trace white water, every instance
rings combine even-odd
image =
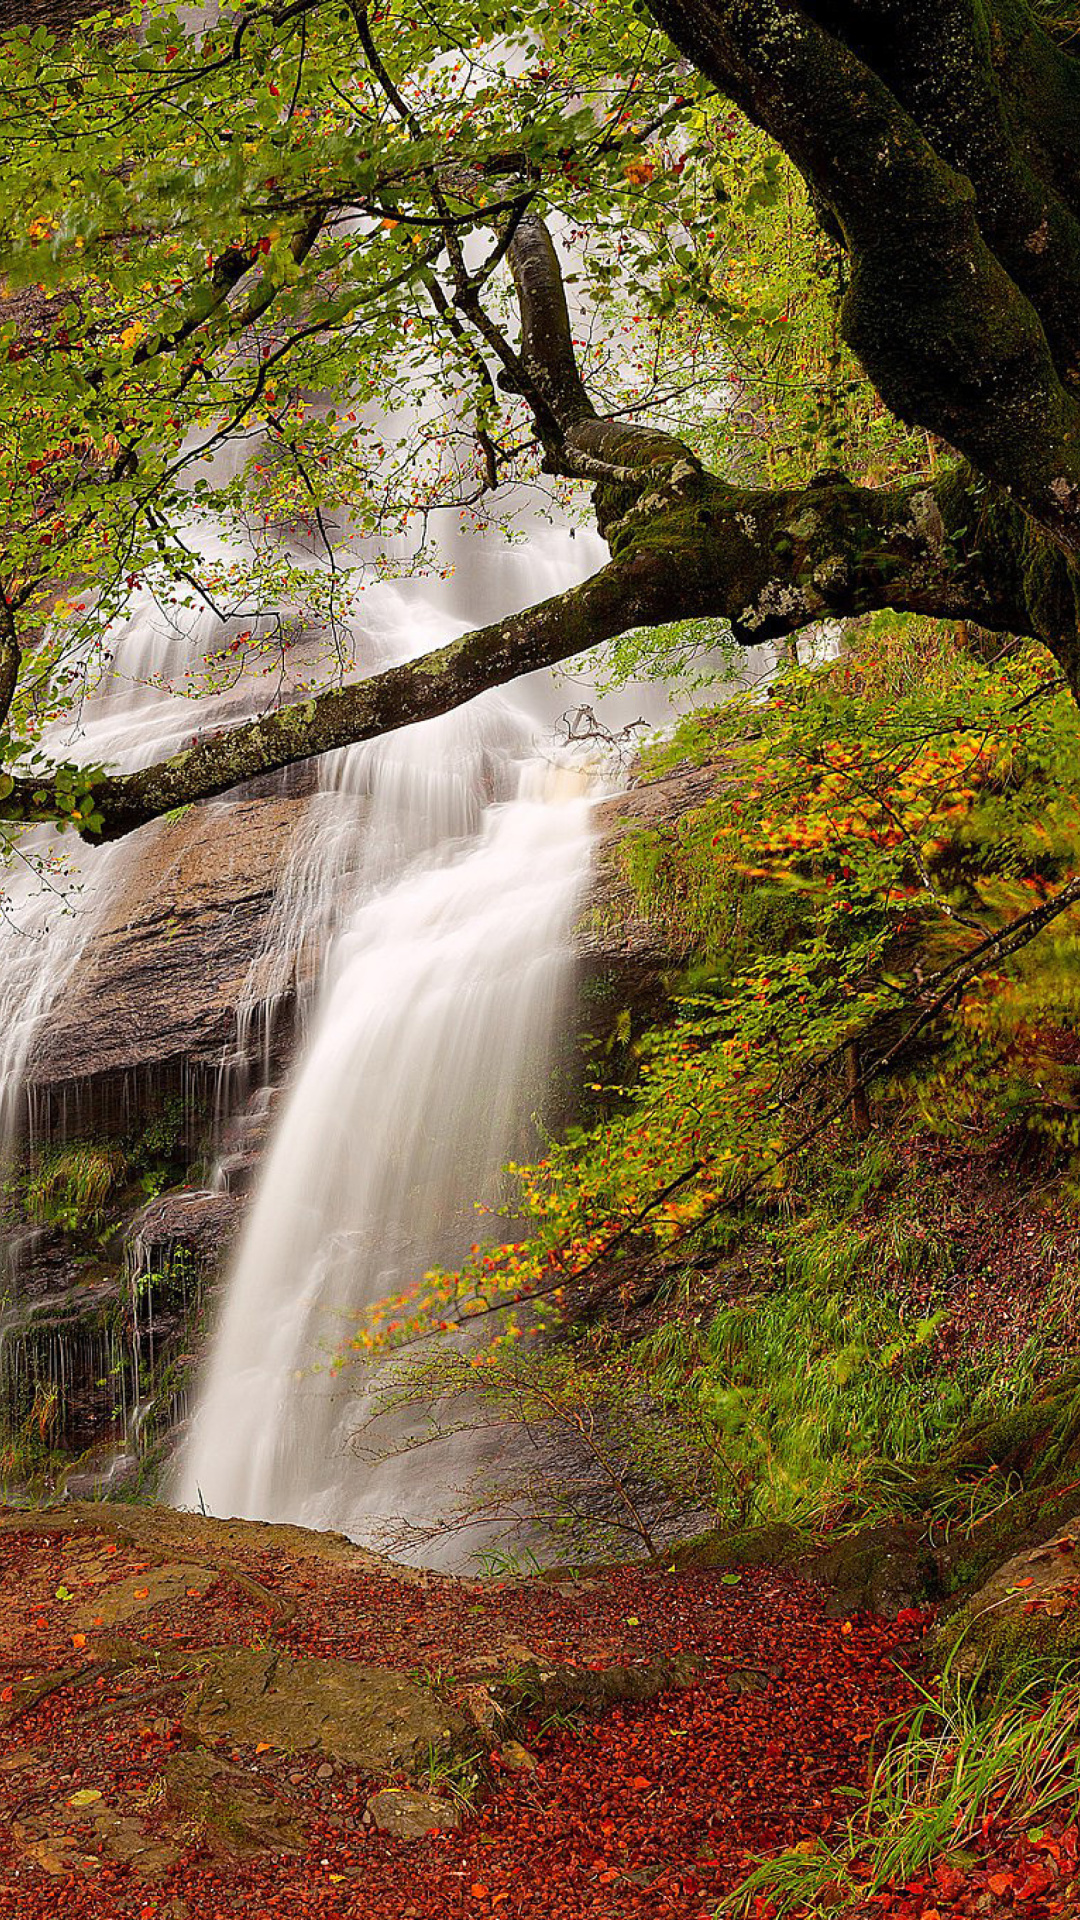
[[[432,1265],[457,1260],[480,1233],[473,1203],[496,1199],[502,1164],[530,1144],[530,1115],[546,1088],[570,978],[570,929],[591,859],[590,807],[583,775],[540,751],[544,729],[522,701],[551,703],[551,694],[527,683],[514,698],[491,692],[455,713],[328,758],[301,849],[282,885],[264,953],[253,961],[246,1018],[250,1022],[311,971],[311,943],[324,946],[325,964],[308,1031],[234,1265],[171,1498],[209,1512],[337,1528],[374,1545],[452,1526],[425,1559],[460,1560],[475,1540],[455,1541],[452,1514],[484,1451],[474,1436],[447,1435],[417,1449],[418,1436],[431,1434],[430,1411],[379,1422],[381,1460],[373,1465],[355,1443],[378,1402],[378,1383],[356,1362],[336,1372],[331,1361],[374,1304],[418,1281]],[[465,542],[451,583],[378,590],[369,607],[368,666],[424,650],[460,629],[463,597],[475,623],[561,588],[596,560],[594,545],[537,525],[531,549]]]
[[[479,1232],[473,1202],[496,1199],[503,1162],[530,1145],[529,1116],[544,1091],[569,977],[569,927],[589,865],[589,806],[582,776],[541,750],[552,719],[564,704],[546,676],[435,721],[328,757],[251,978],[240,1025],[250,1028],[298,979],[308,1044],[287,1095],[232,1276],[173,1491],[177,1501],[214,1511],[331,1525],[372,1540],[398,1525],[422,1531],[445,1517],[476,1464],[477,1443],[457,1438],[367,1469],[350,1442],[371,1403],[359,1369],[331,1374],[327,1361],[373,1302],[463,1252]],[[9,1153],[26,1123],[24,1080],[33,1045],[94,935],[136,882],[158,827],[111,848],[92,848],[43,828],[26,837],[4,887],[7,922],[0,931],[0,1152]],[[108,637],[112,655],[76,719],[46,742],[56,752],[127,769],[171,752],[198,728],[228,721],[262,703],[266,690],[243,671],[228,691],[195,702],[185,694],[243,621],[160,603],[145,589]],[[384,581],[365,593],[347,643],[363,672],[442,644],[456,632],[566,587],[603,557],[598,541],[532,520],[527,544],[466,535],[446,550],[447,579]],[[394,1448],[416,1440],[415,1421],[380,1434]],[[229,551],[203,531],[199,543],[211,559]],[[67,868],[53,890],[46,869],[59,855]]]
[[[418,1280],[431,1265],[460,1256],[479,1233],[472,1202],[493,1197],[504,1159],[524,1145],[532,1098],[542,1091],[567,980],[569,927],[589,860],[588,800],[558,791],[558,776],[536,759],[528,718],[494,695],[472,707],[358,755],[370,786],[370,890],[334,943],[311,1040],[284,1112],[241,1246],[174,1494],[179,1502],[213,1512],[332,1526],[374,1543],[401,1526],[417,1530],[451,1517],[455,1489],[470,1476],[471,1441],[397,1456],[372,1469],[355,1452],[352,1438],[374,1405],[362,1369],[329,1370],[333,1353],[362,1322],[366,1308]],[[412,1442],[417,1424],[405,1417],[380,1435],[392,1451]]]

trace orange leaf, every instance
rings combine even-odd
[[[261,1742],[256,1745],[255,1750],[256,1754],[260,1754],[271,1750],[271,1743]]]
[[[149,1596],[149,1589],[145,1587],[134,1590],[134,1597],[138,1599],[143,1599]]]
[[[471,1896],[478,1899],[484,1898],[488,1898],[488,1889],[481,1883],[477,1882],[472,1884],[469,1890]]]
[[[645,1776],[637,1775],[630,1782],[631,1789],[635,1791],[645,1791],[650,1787],[651,1783]]]
[[[989,1876],[987,1883],[989,1890],[999,1897],[1010,1891],[1014,1883],[1014,1876],[1007,1872],[1000,1872]]]
[[[75,1648],[81,1648],[86,1646],[87,1642],[87,1637],[85,1633],[80,1632],[72,1635],[72,1643]]]

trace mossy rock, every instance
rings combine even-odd
[[[308,1842],[308,1826],[304,1818],[275,1792],[239,1769],[200,1748],[174,1754],[167,1763],[163,1777],[165,1805],[171,1813],[198,1823],[211,1850],[227,1856],[245,1858],[265,1853],[301,1851]]]
[[[1066,1470],[1080,1463],[1080,1368],[1071,1368],[1039,1389],[1031,1400],[999,1418],[967,1428],[919,1483],[929,1495],[937,1484],[946,1485],[967,1470],[996,1468],[1021,1475],[1026,1485],[1043,1484],[1066,1475]]]
[[[830,1588],[826,1611],[831,1618],[843,1618],[862,1611],[893,1617],[903,1609],[919,1607],[940,1598],[942,1590],[940,1567],[920,1522],[899,1520],[870,1524],[803,1558],[799,1571]]]
[[[284,1753],[318,1750],[373,1774],[419,1774],[435,1760],[447,1761],[478,1752],[477,1732],[466,1718],[426,1688],[392,1670],[335,1659],[294,1658],[269,1650],[227,1650],[211,1656],[199,1687],[186,1704],[185,1725],[196,1740],[212,1740],[224,1735],[232,1742],[263,1746]]]
[[[1076,1505],[1076,1490],[1074,1485],[1062,1490],[1039,1487],[1017,1493],[999,1511],[952,1535],[936,1549],[942,1571],[943,1591],[953,1604],[979,1589],[1000,1566],[1021,1551],[1034,1549],[1045,1541],[1053,1531],[1066,1532]]]
[[[673,1557],[680,1567],[705,1567],[719,1571],[759,1567],[789,1567],[831,1589],[826,1609],[831,1617],[841,1618],[862,1611],[894,1615],[902,1608],[919,1605],[939,1597],[942,1591],[940,1569],[920,1523],[909,1521],[873,1523],[822,1547],[812,1546],[803,1530],[782,1521],[733,1533],[707,1533],[680,1545]]]
[[[1003,1684],[1018,1686],[1080,1666],[1080,1512],[1075,1511],[1075,1491],[1071,1517],[1033,1548],[1028,1545],[1012,1556],[939,1628],[932,1647],[936,1660],[959,1678],[989,1688]]]
[[[705,1568],[718,1571],[767,1566],[789,1566],[804,1558],[807,1550],[807,1537],[800,1529],[787,1523],[777,1522],[735,1531],[711,1530],[680,1543],[672,1550],[671,1559],[679,1568]]]

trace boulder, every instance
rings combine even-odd
[[[211,1656],[199,1687],[186,1704],[185,1722],[189,1735],[202,1742],[225,1736],[233,1743],[260,1744],[283,1753],[318,1750],[373,1774],[417,1774],[435,1762],[477,1752],[477,1733],[466,1718],[430,1691],[400,1673],[337,1659],[293,1658],[272,1650],[230,1650]]]
[[[1075,1514],[1035,1547],[1027,1546],[1004,1562],[937,1631],[934,1655],[958,1677],[993,1685],[1007,1675],[1021,1683],[1042,1673],[1056,1674],[1080,1660],[1080,1512]]]
[[[816,1551],[804,1559],[799,1571],[831,1588],[826,1612],[833,1618],[842,1618],[863,1610],[894,1618],[903,1609],[915,1609],[941,1596],[941,1579],[937,1561],[920,1522],[897,1520],[863,1527],[821,1551]]]

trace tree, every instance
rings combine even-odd
[[[0,51],[3,243],[13,316],[0,332],[3,523],[0,683],[7,819],[74,816],[81,831],[115,837],[168,810],[308,756],[439,713],[494,685],[641,627],[721,619],[747,644],[884,606],[962,620],[1043,641],[1080,692],[1080,299],[1080,69],[1066,0],[695,0],[529,1],[509,17],[483,0],[444,0],[426,10],[345,0],[285,0],[241,7],[193,33],[165,10],[93,18],[60,43],[42,28],[10,34]],[[584,585],[362,683],[343,679],[127,776],[16,763],[137,579],[154,567],[214,602],[181,532],[193,501],[227,514],[299,500],[319,532],[340,499],[370,533],[450,501],[478,515],[497,510],[501,487],[535,458],[558,484],[587,485],[612,558]],[[717,156],[730,101],[795,164],[837,262],[840,333],[892,415],[931,436],[928,470],[865,486],[833,467],[767,488],[709,465],[668,396],[631,397],[589,345],[588,301],[695,312],[694,391],[723,305],[716,278]],[[387,450],[374,487],[370,403],[410,409],[436,378],[443,409]],[[257,428],[278,450],[229,481],[181,485],[204,452]],[[95,584],[66,638],[33,643],[58,578]],[[567,248],[551,217],[585,231],[585,322],[572,320],[563,279]],[[268,558],[249,590],[264,607],[297,586]],[[332,627],[343,587],[329,567],[319,613]],[[312,388],[343,396],[328,410],[306,404]]]

